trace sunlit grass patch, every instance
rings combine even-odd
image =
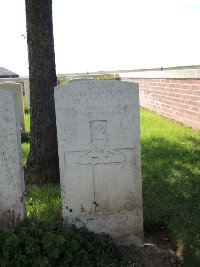
[[[25,166],[29,155],[30,147],[30,143],[22,143],[22,160],[23,166]]]
[[[22,160],[23,166],[25,166],[29,155],[30,149],[30,144],[29,140],[30,132],[30,113],[26,113],[25,116],[25,133],[22,133],[22,137],[21,135],[22,141]]]
[[[165,225],[169,233],[177,243],[181,243],[183,247],[184,258],[187,265],[191,267],[195,266],[199,266],[200,258],[200,227],[200,207],[199,203],[200,197],[200,133],[173,121],[163,118],[145,110],[141,110],[141,134],[142,156],[143,188],[144,212],[144,223],[147,228],[157,225]]]
[[[25,132],[28,134],[30,134],[30,114],[28,113],[26,114],[25,115]]]
[[[42,220],[46,220],[53,219],[61,217],[61,201],[60,188],[59,186],[51,185],[47,185],[42,187],[36,186],[32,186],[28,189],[26,201],[27,207],[27,215],[37,217],[37,219]]]

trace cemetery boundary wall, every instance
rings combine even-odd
[[[156,69],[151,70],[137,71],[125,73],[120,73],[121,82],[122,81],[134,82],[139,83],[140,101],[140,105],[145,108],[158,114],[184,124],[184,125],[194,128],[192,129],[200,130],[200,68],[188,69],[183,69],[175,68],[170,70]]]
[[[146,69],[126,70],[105,71],[88,73],[82,73],[60,74],[58,76],[58,80],[63,79],[67,80],[75,78],[93,78],[105,75],[113,75],[113,77],[119,77],[122,81],[126,81],[139,83],[140,101],[140,105],[145,108],[158,114],[184,124],[197,130],[200,130],[200,65],[196,65],[192,66],[187,66],[163,68]],[[20,78],[0,79],[0,81],[7,81],[20,82],[23,84],[25,80],[28,80],[28,77],[18,77]]]

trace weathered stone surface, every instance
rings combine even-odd
[[[139,100],[138,85],[131,83],[115,81],[83,81],[70,83],[64,86],[59,86],[55,88],[55,99],[58,141],[62,196],[62,201],[63,215],[65,220],[74,221],[78,225],[85,224],[89,229],[98,233],[105,232],[111,235],[115,240],[121,244],[127,244],[134,243],[139,246],[143,246],[143,223],[142,200],[140,154],[140,143]]]
[[[15,224],[19,220],[23,219],[25,213],[24,198],[23,199],[24,191],[24,186],[21,149],[20,132],[19,117],[17,105],[17,98],[16,93],[9,90],[4,90],[0,89],[0,227],[4,227]]]
[[[21,127],[23,131],[25,131],[25,127],[24,110],[23,98],[22,85],[19,83],[10,83],[6,82],[4,83],[0,83],[0,89],[8,89],[13,91],[16,92],[17,96],[17,102],[18,110],[20,118],[20,127]]]

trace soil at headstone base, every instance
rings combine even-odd
[[[145,243],[144,247],[142,248],[132,245],[124,247],[121,247],[122,252],[123,252],[130,263],[130,267],[134,266],[135,267],[184,267],[183,262],[181,254],[178,250],[169,239],[164,232],[158,232],[156,233],[149,233],[145,235],[144,243]]]

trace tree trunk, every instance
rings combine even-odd
[[[54,41],[53,36],[52,11],[52,0],[25,0],[26,6],[27,41],[28,46],[29,68],[30,94],[31,135],[30,136],[30,153],[27,165],[27,174],[29,182],[42,184],[48,182],[59,182],[59,168],[58,157],[57,138],[55,112],[54,97],[54,86],[56,86],[57,82],[55,66]]]

